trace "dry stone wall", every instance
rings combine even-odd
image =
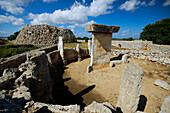
[[[160,53],[160,52],[166,54],[170,54],[170,45],[164,45],[152,44],[148,44],[148,50],[151,50],[149,51]]]
[[[57,44],[59,39],[57,38],[60,36],[62,36],[64,41],[67,42],[74,42],[76,41],[76,37],[75,36],[72,32],[72,31],[68,29],[64,29],[53,26],[45,25],[45,24],[43,25],[32,25],[34,26],[27,25],[22,28],[21,31],[17,37],[15,41],[17,45],[18,44],[32,44],[38,46],[46,46],[54,44]]]
[[[113,50],[112,48],[111,53],[112,55],[127,54],[129,55],[127,56],[131,56],[130,57],[139,59],[148,60],[155,62],[157,62],[161,64],[170,65],[170,54],[165,53],[151,52],[140,51],[134,50]]]
[[[137,40],[133,41],[112,41],[112,46],[114,46],[122,48],[127,48],[131,49],[140,50],[147,49],[147,45],[150,44],[152,44],[152,41],[146,41]]]

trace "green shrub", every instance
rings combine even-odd
[[[166,18],[168,19],[165,19],[158,21],[155,23],[146,25],[144,29],[143,27],[143,31],[140,35],[140,39],[144,40],[153,41],[153,43],[160,44],[170,45],[170,18]]]
[[[21,31],[18,31],[13,34],[15,35],[10,35],[10,36],[6,38],[9,40],[15,40],[20,32]]]
[[[0,47],[0,58],[4,58],[12,56],[18,54],[28,51],[33,50],[38,48],[38,47],[31,45],[3,45],[1,46]]]

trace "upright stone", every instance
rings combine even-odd
[[[88,45],[89,55],[91,55],[91,40],[88,40]]]
[[[120,27],[118,26],[111,26],[95,24],[92,24],[85,27],[85,28],[87,32],[92,32],[92,38],[91,55],[91,61],[90,66],[97,65],[103,65],[109,63],[110,61],[111,43],[112,37],[112,33],[115,33],[119,31]]]
[[[162,104],[161,111],[158,113],[170,113],[170,96],[168,96],[168,97],[164,99],[163,106]]]
[[[60,52],[60,54],[63,60],[64,60],[64,48],[63,37],[61,36],[59,36],[58,49]]]
[[[139,65],[135,64],[127,64],[127,66],[125,68],[124,72],[123,72],[121,81],[119,95],[117,105],[117,107],[120,107],[123,112],[126,113],[134,113],[137,109],[139,101],[140,92],[142,85],[143,70],[142,69]]]

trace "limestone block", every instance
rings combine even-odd
[[[168,90],[170,90],[170,85],[166,82],[159,79],[155,80],[155,83],[154,84],[161,87],[162,88]]]
[[[58,49],[60,52],[60,54],[63,60],[64,60],[64,48],[63,37],[61,36],[59,36]]]
[[[117,64],[121,64],[122,62],[122,60],[112,60],[114,61],[110,61],[110,67],[113,67]]]
[[[92,33],[92,42],[91,57],[92,61],[91,62],[92,65],[102,65],[110,62],[110,58],[111,54],[110,55],[111,50],[111,46],[112,34],[108,33],[110,34],[98,33]]]
[[[124,54],[122,57],[122,63],[127,63],[128,61],[127,60],[129,56],[128,54]]]
[[[139,65],[135,64],[127,64],[127,65],[124,70],[122,76],[120,87],[119,95],[117,105],[117,107],[120,107],[123,112],[126,113],[134,113],[137,109],[139,100],[140,92],[142,85],[143,70],[142,69]]]
[[[115,111],[115,107],[114,109],[113,105],[109,105],[109,103],[98,103],[94,101],[92,103],[86,107],[85,108],[84,113],[114,113],[111,111]]]
[[[161,108],[161,111],[158,113],[170,113],[170,96],[166,97],[168,98],[165,98]]]
[[[165,58],[164,63],[169,64],[170,64],[170,58]]]
[[[118,26],[111,26],[96,24],[90,24],[92,25],[85,26],[85,30],[88,32],[92,32],[105,33],[115,33],[119,31],[120,27]]]

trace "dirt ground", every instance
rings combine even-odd
[[[116,107],[116,105],[118,97],[121,78],[122,72],[126,64],[121,64],[117,65],[114,67],[109,67],[109,63],[108,65],[95,67],[94,71],[90,72],[91,73],[86,73],[87,66],[90,64],[90,58],[87,58],[80,62],[74,62],[66,66],[67,68],[63,76],[64,78],[68,78],[70,77],[72,78],[64,83],[69,87],[69,91],[74,94],[74,95],[91,86],[95,86],[92,90],[82,96],[84,100],[83,102],[87,105],[91,103],[93,101],[102,102],[106,102],[106,101],[112,104]],[[157,64],[153,62],[142,60],[140,60],[131,58],[129,59],[128,59],[130,63],[135,64],[137,64],[142,67],[144,72],[144,76],[142,80],[142,86],[141,95],[144,95],[147,99],[147,101],[146,106],[144,111],[148,113],[156,113],[160,111],[162,104],[163,100],[168,96],[170,96],[170,92],[159,87],[154,85],[154,81],[157,79],[160,79],[165,81],[169,83],[170,85],[170,67]]]

